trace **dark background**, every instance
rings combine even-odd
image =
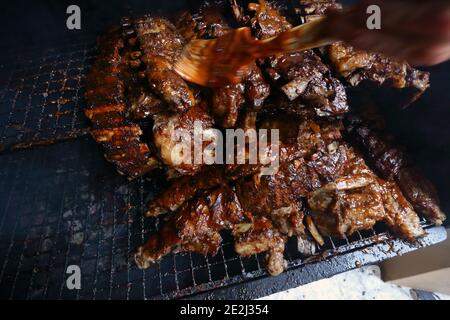
[[[57,48],[75,41],[94,41],[99,32],[116,23],[123,15],[150,13],[161,13],[173,15],[185,8],[196,8],[202,0],[135,0],[125,1],[115,0],[105,1],[83,0],[59,1],[53,0],[45,1],[41,0],[33,1],[17,0],[7,2],[3,1],[0,5],[0,38],[0,64],[4,64],[7,56],[17,57],[17,53],[40,51],[49,47]],[[422,168],[438,187],[447,212],[449,212],[450,164],[450,62],[426,69],[431,72],[431,87],[421,99],[405,111],[392,110],[389,119],[391,129],[402,143],[408,147],[410,152]],[[66,28],[66,8],[71,4],[78,4],[81,9],[81,19],[82,29],[70,31]],[[343,1],[347,3],[352,1]]]
[[[122,16],[135,13],[162,12],[167,15],[189,7],[196,8],[201,1],[195,0],[135,0],[127,1],[113,0],[109,1],[81,0],[18,0],[16,1],[4,1],[0,4],[1,34],[2,42],[1,47],[20,47],[25,44],[38,47],[53,45],[81,37],[92,37],[109,26],[118,22]],[[67,30],[66,25],[66,20],[68,16],[65,9],[72,4],[77,4],[81,9],[82,30]]]

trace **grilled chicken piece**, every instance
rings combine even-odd
[[[309,192],[318,188],[321,184],[314,170],[307,166],[305,162],[301,157],[288,163],[281,165],[277,173],[273,175],[262,175],[258,174],[240,179],[236,184],[236,191],[241,204],[245,211],[250,212],[256,216],[261,216],[270,217],[274,224],[281,233],[290,236],[304,234],[304,227],[302,223],[303,215],[299,201],[300,197],[305,197]]]
[[[384,222],[398,235],[408,240],[413,241],[424,234],[419,218],[396,184],[392,182],[388,182],[379,178],[368,168],[363,159],[356,154],[350,149],[346,150],[348,160],[340,177],[309,194],[307,203],[312,211],[312,216],[317,227],[322,235],[343,237],[352,235],[355,231],[371,229],[378,221]]]
[[[88,76],[85,96],[88,106],[85,112],[86,117],[90,119],[93,125],[91,134],[96,141],[102,144],[106,152],[105,157],[116,165],[118,171],[132,179],[143,175],[158,167],[159,161],[152,156],[147,144],[144,144],[141,140],[142,131],[138,126],[129,124],[126,118],[125,91],[122,76],[123,71],[127,72],[127,67],[124,59],[122,59],[121,52],[124,46],[119,29],[114,29],[98,39],[98,55]]]
[[[178,34],[174,25],[166,19],[148,16],[135,20],[134,25],[139,43],[143,53],[142,61],[146,64],[146,71],[150,87],[154,89],[161,99],[164,100],[173,111],[185,111],[196,104],[196,100],[192,91],[184,80],[178,74],[173,71],[173,66],[181,52],[185,43],[184,39]]]
[[[381,130],[373,126],[377,126],[364,119],[364,115],[353,114],[349,119],[347,130],[358,145],[362,147],[367,157],[384,178],[388,180],[395,180],[408,200],[413,206],[416,211],[434,223],[440,225],[446,220],[446,216],[440,208],[438,195],[432,183],[420,173],[420,172],[405,155],[403,151],[394,142],[387,138],[387,135]]]
[[[424,231],[420,225],[420,221],[412,205],[405,197],[399,187],[395,182],[386,181],[379,179],[379,183],[382,188],[381,194],[383,198],[383,203],[386,214],[384,221],[394,233],[410,241],[413,241],[424,235]]]
[[[223,87],[212,90],[212,111],[218,124],[225,128],[233,128],[235,125],[238,118],[238,112],[243,106],[245,102],[245,86],[242,84],[231,84]]]
[[[146,86],[142,86],[138,85],[131,90],[129,94],[129,107],[127,113],[128,117],[134,120],[142,120],[150,118],[155,115],[163,111],[163,106],[162,101],[153,94]]]
[[[271,80],[277,85],[288,99],[292,101],[299,99],[307,106],[314,108],[319,116],[341,115],[348,111],[347,96],[344,88],[341,82],[332,76],[328,67],[323,63],[318,55],[312,49],[300,52],[280,55],[266,59],[262,66],[263,69]],[[252,26],[255,30],[256,36],[261,39],[267,39],[293,27],[280,13],[265,1],[262,0],[257,3],[251,3],[248,8],[255,13],[251,21]]]

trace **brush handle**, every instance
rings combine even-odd
[[[311,22],[301,25],[281,33],[274,37],[261,41],[258,49],[254,56],[258,58],[261,58],[276,54],[286,53],[305,50],[325,46],[333,43],[338,40],[331,36],[330,27],[328,17],[320,17]]]

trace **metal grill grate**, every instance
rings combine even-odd
[[[0,149],[11,150],[26,146],[30,143],[39,144],[49,143],[53,140],[61,140],[75,138],[84,134],[87,123],[82,113],[83,88],[86,73],[92,60],[95,51],[93,45],[73,45],[63,50],[48,50],[43,56],[33,57],[21,57],[19,61],[10,65],[3,65],[3,86],[0,93]]]
[[[79,45],[64,51],[50,51],[44,56],[24,60],[18,64],[9,66],[0,93],[0,142],[6,150],[21,149],[26,141],[41,144],[49,139],[81,138],[46,147],[0,153],[0,298],[43,299],[135,299],[178,298],[267,276],[264,266],[264,255],[241,258],[234,253],[231,236],[224,234],[224,242],[217,257],[206,257],[189,253],[170,255],[146,271],[138,270],[132,258],[135,248],[143,243],[150,233],[156,231],[160,224],[159,219],[143,219],[143,206],[161,183],[156,176],[129,182],[117,175],[114,169],[104,161],[100,148],[87,137],[82,137],[87,124],[82,115],[83,104],[82,95],[84,77],[94,52],[88,45]],[[317,256],[305,260],[297,251],[293,243],[288,243],[287,256],[290,269],[299,268],[348,252],[365,249],[390,238],[381,227],[367,232],[356,233],[352,238],[341,240],[326,239],[326,244]],[[65,283],[66,277],[65,271],[70,264],[82,267],[82,290],[68,290]],[[438,240],[429,240],[413,245],[395,241],[403,246],[403,253],[427,245]]]

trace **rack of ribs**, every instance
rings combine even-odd
[[[125,86],[122,77],[125,61],[121,54],[124,46],[121,36],[120,29],[116,28],[109,31],[98,40],[98,54],[87,80],[85,97],[87,101],[87,107],[84,114],[92,121],[91,136],[104,147],[106,159],[114,163],[118,171],[132,179],[144,175],[157,167],[159,162],[152,154],[147,144],[141,141],[142,131],[139,126],[129,121],[126,116]]]
[[[196,164],[194,160],[184,159],[182,154],[177,154],[173,152],[180,141],[176,140],[176,132],[184,132],[190,135],[185,147],[190,149],[194,142],[194,127],[195,123],[201,124],[203,130],[212,128],[214,123],[206,104],[182,78],[172,70],[172,65],[179,55],[185,41],[178,32],[175,26],[168,19],[147,16],[133,20],[129,18],[123,19],[122,24],[126,41],[133,48],[136,78],[147,84],[147,92],[141,90],[138,95],[137,103],[132,104],[133,110],[137,110],[147,118],[151,119],[153,131],[152,144],[157,151],[158,157],[166,168],[169,176],[174,177],[181,175],[193,175],[202,168],[202,164]],[[202,146],[206,147],[210,141],[205,141]]]

